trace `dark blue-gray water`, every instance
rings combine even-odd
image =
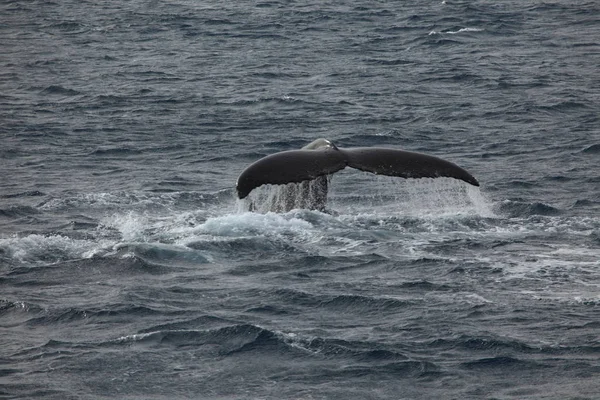
[[[93,399],[595,399],[600,397],[600,4],[596,1],[251,1],[229,2],[190,0],[161,1],[3,0],[0,13],[0,398]],[[246,166],[269,153],[299,148],[322,136],[343,147],[384,146],[433,154],[461,165],[481,181],[480,189],[452,179],[405,180],[346,170],[332,176],[327,213],[301,209],[285,213],[248,213],[235,198],[235,179]],[[261,187],[254,196],[259,198],[278,188]]]

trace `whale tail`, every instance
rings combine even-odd
[[[276,153],[265,157],[252,164],[242,172],[238,179],[236,187],[239,199],[247,197],[252,190],[264,184],[283,184],[310,181],[322,176],[334,173],[345,168],[346,166],[375,174],[401,177],[406,178],[428,178],[447,177],[461,180],[475,186],[479,186],[478,182],[470,173],[453,163],[431,155],[387,148],[367,147],[342,149],[337,147],[325,139],[318,139],[300,150],[293,150]]]
[[[430,178],[447,177],[461,180],[475,186],[479,186],[479,182],[468,172],[452,162],[430,155],[400,150],[385,148],[351,148],[349,149],[339,149],[344,153],[349,167],[376,174],[406,178]]]

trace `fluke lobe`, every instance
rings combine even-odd
[[[406,178],[427,178],[448,177],[462,180],[474,186],[479,186],[478,182],[470,173],[453,163],[430,155],[394,149],[373,147],[339,148],[327,139],[318,139],[299,150],[284,151],[267,156],[253,163],[240,174],[236,186],[238,197],[243,200],[254,189],[265,184],[274,184],[303,183],[299,185],[290,185],[288,194],[284,196],[297,201],[287,201],[291,207],[315,209],[324,209],[327,195],[327,176],[343,169],[347,166],[371,173]],[[277,211],[289,211],[288,205],[281,205]]]

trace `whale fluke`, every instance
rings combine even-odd
[[[293,150],[276,153],[265,157],[250,165],[239,177],[237,183],[237,192],[240,199],[245,198],[254,189],[265,184],[278,184],[297,183],[314,179],[324,175],[332,174],[346,167],[347,163],[343,153],[332,147],[324,147],[316,150]]]
[[[319,139],[299,150],[293,150],[276,153],[265,157],[252,164],[242,172],[238,179],[236,187],[239,199],[247,197],[252,190],[264,184],[280,184],[297,183],[314,180],[344,169],[346,166],[375,174],[401,177],[406,178],[428,178],[447,177],[461,180],[475,186],[479,186],[478,182],[470,173],[453,163],[431,155],[388,148],[369,147],[351,148],[338,148],[329,141],[324,139]],[[325,178],[320,178],[321,186],[327,187]],[[324,209],[324,204],[310,206],[319,209]],[[294,196],[301,196],[302,192],[295,191]],[[326,192],[322,199],[324,203],[326,196]]]
[[[453,163],[431,155],[388,148],[366,148],[361,148],[339,149],[344,154],[347,161],[347,166],[371,173],[382,175],[395,176],[405,178],[430,178],[447,177],[462,180],[474,186],[479,186],[479,182],[469,173],[465,170]]]

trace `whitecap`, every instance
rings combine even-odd
[[[478,32],[484,31],[484,29],[479,28],[475,28],[467,27],[466,28],[462,28],[458,30],[454,31],[437,31],[433,30],[428,33],[429,36],[436,35],[441,35],[448,34],[452,35],[461,33]]]
[[[477,28],[472,28],[466,27],[468,28],[462,28],[457,31],[447,31],[443,33],[448,34],[455,34],[469,32],[479,32],[483,31],[483,29]]]

